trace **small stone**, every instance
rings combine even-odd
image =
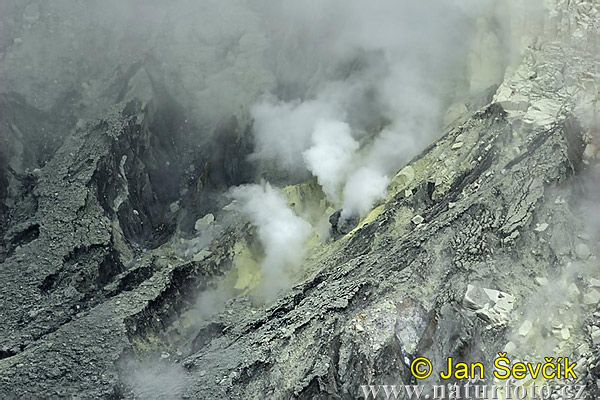
[[[535,280],[540,286],[544,286],[548,285],[549,282],[547,278],[543,277],[536,277]]]
[[[355,326],[356,330],[360,332],[364,332],[364,327],[360,324],[358,322]]]
[[[449,202],[448,205],[449,209],[453,209],[456,205],[456,203],[454,202]]]
[[[171,213],[177,213],[180,209],[179,202],[177,201],[175,202],[174,202],[169,205],[169,210],[170,208]]]
[[[170,357],[170,354],[166,352],[163,352],[161,355],[162,360],[163,359],[166,359]]]
[[[572,298],[576,298],[579,297],[580,293],[580,292],[577,286],[573,283],[572,283],[568,286],[567,290],[567,294]]]
[[[395,178],[397,179],[400,185],[405,186],[409,184],[414,180],[415,176],[415,171],[413,167],[411,166],[406,166],[406,167],[399,171]]]
[[[583,342],[585,343],[580,344],[578,348],[577,347],[577,351],[579,355],[583,355],[587,353],[589,351],[589,347],[587,343]]]
[[[568,340],[570,337],[570,332],[568,328],[565,327],[561,329],[560,333],[563,340]]]
[[[513,353],[516,349],[516,345],[511,341],[509,341],[505,346],[503,350],[505,352],[509,353]]]
[[[530,333],[533,326],[532,322],[528,320],[524,321],[520,328],[519,327],[518,334],[521,336],[528,336],[529,332]]]
[[[599,303],[600,301],[600,293],[597,289],[592,289],[592,290],[584,295],[583,299],[583,303],[587,305],[594,305]]]
[[[451,148],[452,149],[454,150],[462,148],[464,144],[463,142],[457,142],[453,144]]]
[[[477,309],[478,305],[476,300],[474,296],[475,296],[476,288],[474,285],[468,284],[467,289],[464,296],[464,300],[465,306],[473,309]]]
[[[404,193],[405,194],[405,198],[408,198],[412,196],[412,194],[413,194],[411,189],[406,189]]]
[[[424,222],[424,218],[420,215],[417,215],[413,217],[411,221],[416,225],[419,225],[423,223]]]
[[[595,157],[596,151],[595,146],[591,144],[588,144],[585,149],[583,154],[584,158],[591,159]]]
[[[213,214],[209,213],[204,216],[196,221],[195,224],[195,230],[197,231],[201,231],[205,229],[211,225],[215,220],[215,218]]]
[[[498,298],[494,307],[496,310],[502,313],[508,314],[509,313],[513,310],[514,304],[514,300],[515,300],[513,296],[506,293],[500,292],[500,296]]]
[[[489,299],[495,303],[498,299],[500,294],[500,291],[494,289],[484,288],[483,289],[484,293],[488,296]]]
[[[552,326],[555,329],[559,330],[563,328],[564,324],[561,323],[556,321],[553,321]]]
[[[576,254],[578,258],[582,260],[586,260],[590,257],[591,253],[589,248],[586,244],[582,243],[580,243],[576,248]]]
[[[599,328],[595,326],[592,329],[591,336],[593,345],[597,345],[600,344],[600,328]]]
[[[543,232],[550,226],[546,223],[541,223],[543,224],[537,224],[536,228],[533,229],[537,232]]]
[[[590,285],[594,287],[600,287],[600,279],[592,278],[589,281]]]
[[[203,249],[201,250],[192,257],[193,261],[198,262],[202,261],[212,254],[210,250],[206,249]]]

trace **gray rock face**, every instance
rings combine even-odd
[[[191,396],[215,392],[214,397],[248,398],[264,392],[273,397],[323,398],[360,396],[360,384],[380,381],[411,382],[406,362],[412,354],[425,355],[440,366],[447,356],[488,361],[496,354],[483,349],[502,349],[509,314],[514,320],[513,305],[524,308],[532,286],[525,280],[510,277],[548,273],[559,266],[552,260],[555,250],[547,245],[536,262],[526,255],[539,246],[513,232],[531,231],[537,208],[550,199],[553,183],[563,181],[572,171],[572,161],[569,157],[569,136],[574,134],[564,125],[531,133],[532,148],[526,157],[507,158],[506,142],[510,136],[510,126],[502,109],[493,104],[437,143],[422,159],[436,159],[435,155],[452,145],[452,136],[459,132],[478,143],[455,160],[467,168],[441,199],[427,204],[401,193],[389,201],[377,219],[356,232],[334,255],[317,261],[324,266],[275,305],[254,317],[242,320],[206,344],[186,361],[193,366],[190,373],[207,365],[216,366],[208,379],[197,380],[187,391]],[[398,211],[409,204],[419,210],[428,223],[422,228],[408,222],[406,232],[398,236]],[[482,311],[486,304],[465,305],[463,299],[470,283],[480,285],[489,311]],[[307,352],[318,355],[309,365],[299,362]],[[522,173],[533,168],[540,173],[533,176]],[[501,200],[520,198],[517,203]],[[381,299],[391,299],[382,305]]]
[[[2,183],[2,271],[5,288],[0,296],[3,321],[0,336],[3,387],[1,397],[59,396],[81,392],[90,397],[105,397],[114,395],[118,374],[115,364],[128,345],[127,330],[135,326],[124,321],[142,310],[169,286],[174,270],[182,265],[166,261],[167,255],[148,257],[143,250],[156,248],[172,238],[177,220],[168,206],[180,197],[180,184],[187,186],[184,168],[195,158],[204,157],[201,152],[188,152],[184,119],[178,112],[176,103],[147,85],[149,96],[141,97],[137,93],[123,92],[123,100],[101,116],[64,138],[54,132],[59,129],[68,129],[68,121],[55,120],[46,113],[29,106],[19,97],[5,96],[1,99],[8,107],[4,108],[2,138],[7,144],[3,149],[1,170]],[[39,129],[48,131],[48,135],[39,135]],[[191,269],[204,268],[192,262]],[[81,371],[81,363],[91,366]],[[31,378],[37,384],[27,384]],[[177,291],[184,289],[177,283]],[[178,278],[185,280],[185,273]]]
[[[268,304],[257,302],[248,289],[253,265],[264,252],[245,220],[227,209],[226,189],[255,180],[256,171],[247,158],[252,149],[249,124],[242,112],[209,112],[212,123],[198,124],[193,111],[180,103],[168,68],[150,57],[139,60],[135,54],[119,63],[118,71],[103,76],[58,104],[53,92],[34,102],[36,90],[16,79],[31,72],[14,72],[32,50],[26,47],[43,33],[49,5],[0,3],[0,70],[13,74],[5,89],[17,89],[26,94],[0,93],[0,270],[4,289],[0,293],[0,397],[169,398],[236,399],[256,398],[301,399],[360,398],[362,384],[414,384],[409,364],[417,357],[427,357],[440,369],[448,357],[490,364],[500,350],[527,361],[538,361],[551,354],[582,360],[578,381],[589,397],[600,397],[600,296],[598,278],[599,224],[591,223],[597,216],[598,192],[596,115],[587,111],[597,100],[599,68],[596,37],[600,12],[594,3],[580,1],[552,2],[537,42],[491,96],[489,90],[450,110],[446,132],[393,177],[386,196],[366,218],[340,221],[340,212],[329,210],[332,238],[312,245],[294,285]],[[238,100],[245,105],[261,85],[271,84],[267,73]],[[501,72],[473,75],[471,85],[485,87]],[[45,73],[65,78],[60,87],[68,88],[77,80],[64,69]],[[203,104],[210,97],[196,86],[190,95]],[[257,42],[237,50],[250,56],[261,41]],[[20,19],[8,21],[1,9],[6,8]],[[486,33],[481,43],[497,43],[497,37]],[[479,49],[471,65],[485,64]],[[439,384],[435,374],[420,383]],[[295,192],[310,197],[308,184]],[[215,64],[209,56],[207,71],[214,72]],[[157,38],[159,49],[169,40]]]

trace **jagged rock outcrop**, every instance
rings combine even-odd
[[[518,317],[495,321],[467,306],[463,300],[469,283],[500,290],[514,296],[516,309],[525,309],[532,291],[536,291],[535,276],[551,276],[563,267],[559,254],[568,259],[574,257],[574,247],[563,253],[566,224],[574,224],[573,212],[566,204],[556,208],[554,191],[571,179],[582,160],[581,132],[566,123],[528,133],[528,148],[521,155],[510,154],[513,132],[505,111],[499,105],[491,105],[449,133],[412,164],[419,173],[411,183],[389,198],[373,219],[338,242],[330,256],[313,256],[314,273],[271,308],[235,321],[221,316],[224,330],[185,361],[195,379],[185,392],[192,397],[227,398],[250,398],[262,395],[273,398],[353,398],[361,395],[360,386],[369,382],[408,383],[412,381],[407,362],[417,354],[426,356],[440,366],[449,355],[462,360],[490,360],[505,347],[505,336]],[[534,223],[547,214],[553,215],[553,226],[546,242],[539,242]],[[456,173],[449,186],[435,185],[435,176],[446,169]],[[403,319],[410,319],[414,333],[406,334]],[[465,143],[460,149],[451,150],[457,138]],[[424,218],[417,226],[411,220],[416,213]],[[577,331],[581,342],[589,340],[581,331]],[[412,196],[406,198],[404,190],[412,190]]]
[[[128,345],[127,330],[136,330],[136,322],[149,306],[153,319],[160,311],[150,305],[161,296],[170,296],[175,303],[157,305],[166,312],[184,299],[178,295],[206,282],[200,277],[223,273],[224,267],[166,262],[169,252],[152,255],[144,251],[156,248],[173,238],[179,212],[171,206],[191,182],[217,188],[210,180],[214,173],[190,176],[187,169],[193,159],[209,167],[213,161],[207,153],[196,151],[186,143],[188,126],[176,103],[147,79],[140,82],[139,75],[147,76],[139,65],[121,95],[122,101],[98,118],[68,134],[53,134],[55,130],[68,128],[67,124],[55,121],[48,115],[29,106],[20,97],[2,97],[6,104],[2,136],[8,145],[3,150],[2,179],[8,185],[2,186],[3,230],[2,272],[4,287],[0,299],[3,322],[0,334],[2,397],[60,396],[80,393],[87,397],[109,397],[114,395],[118,374],[114,365]],[[56,154],[48,138],[65,138]],[[218,161],[226,163],[237,155],[224,155]],[[218,247],[227,253],[228,245],[225,237]],[[48,129],[48,137],[39,134],[39,129]]]

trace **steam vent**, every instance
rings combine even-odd
[[[282,399],[600,399],[600,0],[282,0],[0,0],[0,399]]]

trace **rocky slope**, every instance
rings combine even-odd
[[[31,66],[32,54],[42,51],[36,43],[50,30],[61,36],[70,34],[56,14],[82,15],[65,1],[52,6],[49,12],[37,3],[6,2],[0,17],[0,71],[5,77],[0,96],[0,254],[3,289],[0,294],[0,398],[316,398],[361,398],[361,384],[413,384],[409,361],[421,355],[442,366],[448,358],[489,363],[503,350],[522,360],[540,361],[546,356],[569,356],[579,362],[578,378],[589,398],[600,397],[600,253],[598,94],[600,67],[598,55],[599,5],[592,1],[549,1],[538,25],[525,29],[521,18],[513,19],[512,35],[530,39],[518,60],[495,71],[481,52],[502,53],[501,42],[485,19],[479,22],[479,45],[471,52],[470,96],[449,107],[445,132],[394,176],[385,196],[366,217],[341,227],[333,217],[329,240],[310,240],[308,254],[292,285],[273,301],[260,302],[257,265],[263,251],[256,232],[223,194],[229,187],[259,180],[262,173],[247,159],[253,148],[247,107],[261,89],[274,86],[275,77],[255,54],[265,51],[255,16],[238,9],[228,15],[229,21],[248,20],[255,26],[232,52],[237,63],[231,70],[218,71],[219,50],[235,32],[222,33],[204,60],[202,77],[147,55],[146,47],[106,52],[109,61],[85,58],[92,80],[75,76],[68,65]],[[311,180],[283,188],[290,207],[298,214],[327,218],[334,213],[317,183]],[[233,77],[241,80],[245,89],[237,104],[209,104],[216,88]],[[50,54],[66,54],[95,41],[93,34],[58,42]],[[172,52],[173,37],[157,37],[146,45]],[[178,46],[190,46],[187,26],[174,34]],[[257,79],[238,74],[251,65]],[[60,90],[39,89],[53,80]],[[88,24],[89,20],[73,18],[70,24]],[[433,376],[423,383],[438,383]]]

